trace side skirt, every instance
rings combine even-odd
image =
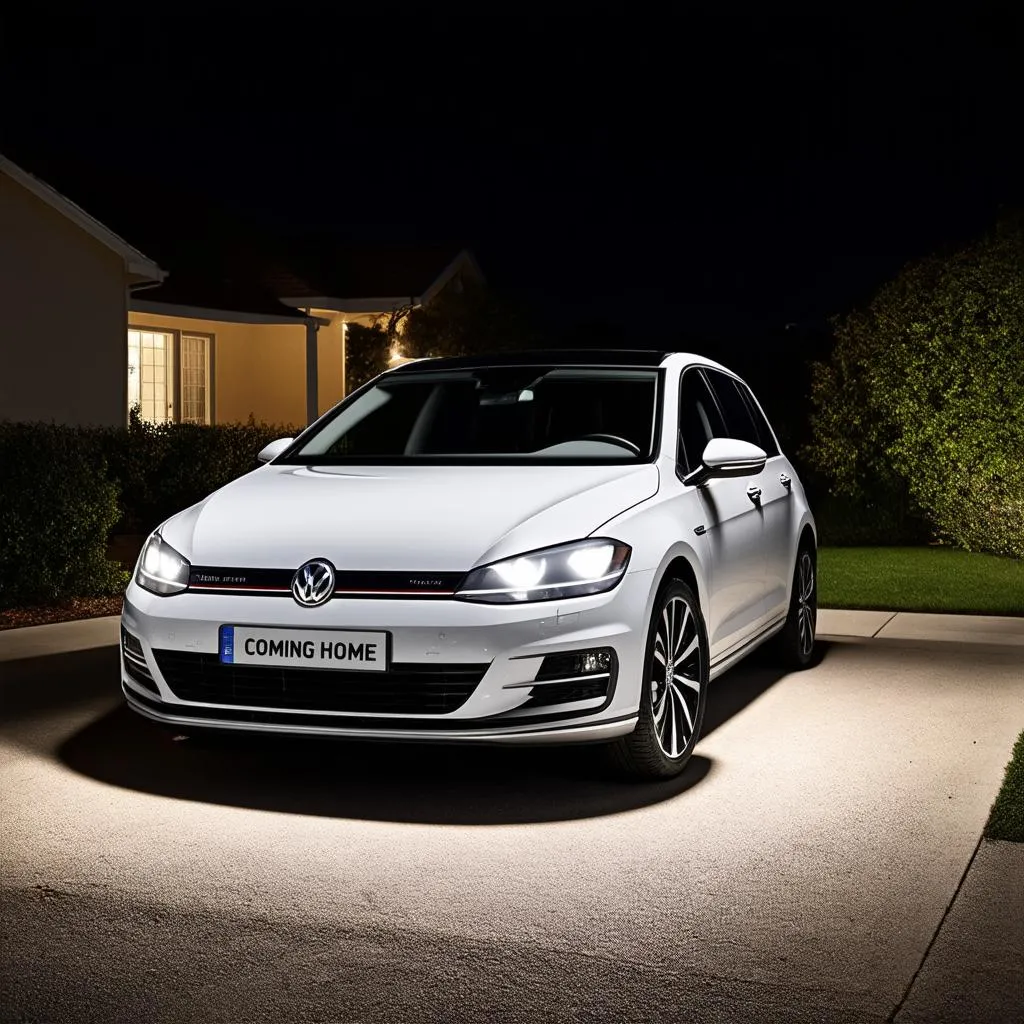
[[[728,670],[762,644],[781,631],[785,625],[788,616],[785,615],[771,623],[759,633],[745,642],[734,651],[721,655],[717,659],[712,661],[710,668],[710,679],[713,680]]]

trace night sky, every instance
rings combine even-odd
[[[957,22],[923,12],[917,21],[737,17],[729,20],[519,17],[424,20],[397,6],[381,21],[329,16],[282,4],[272,19],[131,18],[4,24],[2,151],[37,174],[56,160],[133,177],[141,204],[157,185],[183,188],[263,222],[372,240],[466,241],[494,286],[533,301],[554,324],[638,342],[712,334],[759,337],[794,323],[809,328],[863,300],[904,262],[982,230],[1005,204],[1021,203],[1024,178],[1020,123],[1024,20],[1014,12]]]

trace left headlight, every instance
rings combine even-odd
[[[462,582],[454,597],[461,600],[491,603],[516,603],[562,599],[599,593],[612,589],[625,573],[631,550],[628,545],[611,539],[600,538],[586,540],[539,550],[479,567],[470,571]]]
[[[187,590],[190,572],[190,563],[166,542],[162,538],[156,531],[146,543],[139,560],[136,575],[136,582],[143,588],[155,593],[166,596]]]

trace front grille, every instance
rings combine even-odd
[[[345,712],[356,714],[448,714],[464,704],[484,675],[489,664],[393,664],[387,673],[222,664],[216,654],[154,650],[157,666],[174,695],[184,701],[237,705],[246,707]]]

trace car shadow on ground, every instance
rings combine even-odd
[[[279,812],[393,822],[486,825],[570,820],[618,813],[677,798],[710,774],[713,762],[697,753],[679,778],[659,783],[629,783],[616,774],[601,746],[504,747],[382,743],[238,734],[186,740],[134,714],[121,703],[54,744],[45,741],[45,731],[18,729],[18,719],[57,718],[77,705],[105,698],[116,686],[118,663],[116,647],[5,664],[2,705],[8,738],[54,757],[74,771],[107,784],[165,797]],[[766,656],[758,653],[711,685],[703,733],[708,735],[761,696],[784,675]]]

